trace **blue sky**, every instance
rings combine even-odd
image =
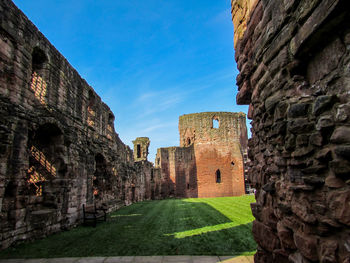
[[[247,113],[247,106],[237,106],[235,100],[237,89],[235,82],[238,71],[234,60],[233,37],[233,28],[230,11],[230,0],[77,0],[37,0],[33,1],[23,0],[14,0],[15,4],[19,7],[90,85],[110,107],[116,116],[115,129],[124,143],[132,147],[132,141],[137,137],[147,136],[151,140],[149,160],[153,162],[157,147],[179,146],[178,123],[179,116],[184,114],[207,111],[241,111]]]

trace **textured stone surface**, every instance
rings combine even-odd
[[[244,171],[244,160],[247,147],[247,133],[244,113],[214,112],[206,112],[180,116],[179,123],[180,143],[180,147],[158,148],[155,164],[161,171],[163,180],[169,182],[167,190],[171,196],[184,197],[203,197],[236,196],[241,195],[245,193]],[[218,121],[218,127],[213,126],[214,121]],[[217,175],[219,172],[220,182],[217,182]]]
[[[0,132],[0,239],[1,249],[28,239],[42,238],[52,233],[73,227],[82,222],[82,204],[93,203],[104,206],[110,211],[137,201],[161,197],[155,191],[162,183],[160,174],[147,159],[134,163],[133,151],[121,141],[114,128],[114,114],[95,92],[78,74],[65,59],[10,0],[5,0],[0,2]]]
[[[349,262],[350,247],[348,238],[350,234],[349,225],[350,164],[349,159],[350,133],[349,107],[350,97],[350,72],[349,25],[347,21],[350,14],[349,1],[343,0],[282,1],[258,0],[249,10],[250,0],[231,0],[233,21],[235,30],[235,57],[240,73],[237,78],[238,91],[237,102],[243,104],[249,104],[249,116],[252,120],[252,137],[249,142],[248,156],[251,160],[248,172],[248,178],[256,189],[256,204],[251,206],[255,220],[253,232],[258,245],[255,262],[283,262],[287,258],[292,262]],[[267,212],[273,210],[277,220],[274,224]],[[272,240],[270,244],[263,238],[264,234]]]

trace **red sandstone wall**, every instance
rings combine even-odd
[[[235,32],[235,56],[240,73],[237,78],[238,89],[237,102],[241,104],[249,104],[248,117],[252,119],[252,138],[248,141],[250,162],[249,179],[256,191],[256,203],[251,204],[253,214],[255,218],[253,225],[253,235],[258,244],[255,262],[350,262],[350,92],[350,2],[346,0],[299,0],[280,1],[274,0],[232,0],[232,10]],[[253,9],[246,8],[255,1]]]
[[[243,168],[242,156],[239,149],[236,144],[218,143],[211,143],[209,142],[204,144],[195,145],[195,151],[198,182],[198,197],[209,197],[232,196],[237,196],[245,194]],[[219,168],[221,176],[221,183],[216,183],[216,172]],[[231,164],[233,161],[234,165]]]
[[[246,144],[242,146],[241,142],[246,138],[245,114],[241,113],[209,112],[211,113],[202,113],[190,114],[181,116],[179,121],[180,145],[185,146],[188,142],[189,137],[194,146],[194,152],[198,186],[198,197],[211,197],[241,195],[245,193],[242,152],[245,150]],[[221,176],[221,183],[216,183],[216,172],[219,168]],[[213,118],[219,120],[219,128],[213,128]]]
[[[157,166],[157,160],[159,157],[159,167],[161,167],[162,174],[166,178],[165,181],[169,183],[167,185],[170,196],[183,197],[198,197],[197,182],[197,178],[195,158],[193,150],[193,147],[170,147],[166,148],[161,148],[157,150],[156,164]]]

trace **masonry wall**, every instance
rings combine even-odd
[[[181,116],[179,120],[180,146],[193,145],[197,177],[198,197],[238,196],[245,193],[244,184],[243,157],[247,139],[247,134],[245,122],[245,114],[241,113],[217,112],[207,112],[203,113],[188,114]],[[218,169],[220,174],[221,179],[220,183],[216,182]],[[218,128],[213,127],[213,120],[218,122]]]
[[[155,167],[159,168],[166,184],[161,190],[170,196],[183,197],[206,197],[237,196],[245,194],[244,171],[243,155],[247,150],[247,133],[244,113],[214,112],[206,112],[180,116],[179,121],[180,147],[171,147],[158,149],[155,163]],[[220,123],[218,128],[213,127],[213,118]]]
[[[114,128],[114,115],[109,108],[63,57],[11,1],[5,0],[0,2],[0,174],[0,237],[1,249],[23,240],[38,238],[80,224],[82,215],[82,204],[104,203],[110,211],[124,205],[151,197],[150,183],[144,183],[151,178],[152,164],[147,162],[135,165],[132,150],[121,142]]]
[[[167,185],[164,185],[163,189],[164,195],[179,197],[198,197],[197,177],[194,150],[193,146],[188,147],[176,147],[160,148],[157,150],[156,163],[156,167],[159,166],[164,177],[165,182],[167,182]]]
[[[232,0],[232,12],[235,31],[235,56],[240,73],[236,79],[239,90],[237,97],[238,104],[249,104],[249,117],[252,121],[252,137],[249,141],[249,157],[251,161],[249,172],[250,181],[256,189],[256,203],[251,205],[254,217],[253,230],[254,237],[258,244],[258,250],[255,256],[255,262],[350,262],[350,140],[350,50],[349,1],[334,0],[294,1],[275,1],[271,0],[241,1]]]

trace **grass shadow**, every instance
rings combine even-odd
[[[108,221],[98,224],[96,228],[80,226],[72,230],[56,234],[35,242],[22,244],[0,252],[0,258],[40,258],[63,257],[112,256],[123,256],[138,255],[142,256],[153,255],[229,255],[254,254],[256,247],[251,232],[253,218],[249,206],[252,201],[248,198],[242,199],[238,202],[236,198],[227,198],[189,199],[174,199],[155,201],[147,201],[134,204],[109,215]]]

